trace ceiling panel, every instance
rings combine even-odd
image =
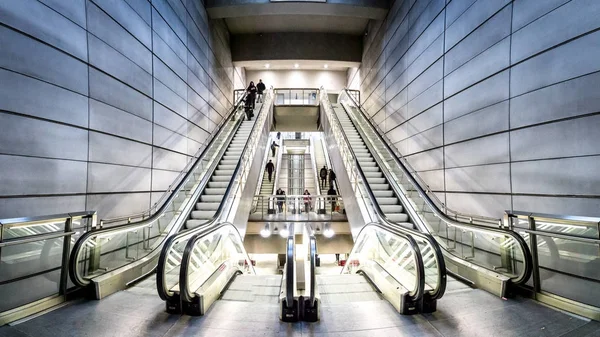
[[[266,33],[289,32],[319,32],[360,35],[364,34],[369,19],[350,17],[335,16],[295,15],[267,15],[265,16],[251,16],[231,18],[225,19],[230,33],[235,34]]]

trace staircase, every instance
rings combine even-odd
[[[243,121],[211,177],[207,186],[202,193],[197,204],[195,210],[191,212],[191,217],[186,223],[186,228],[189,229],[197,227],[208,222],[213,219],[223,199],[228,186],[232,180],[235,169],[239,161],[257,117],[249,121],[247,120]],[[256,111],[260,111],[260,104],[257,104]]]
[[[334,111],[340,122],[352,149],[355,154],[360,167],[364,173],[368,183],[382,211],[390,221],[398,223],[409,228],[413,228],[413,224],[408,222],[408,216],[405,212],[401,203],[384,176],[353,123],[342,106],[339,104],[333,104]]]

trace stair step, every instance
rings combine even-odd
[[[387,183],[386,179],[382,177],[367,177],[367,182],[370,184],[380,184]]]
[[[381,210],[387,215],[387,214],[398,213],[403,213],[403,207],[400,205],[380,205]]]
[[[373,191],[373,195],[374,194],[376,198],[379,197],[395,197],[394,192],[391,190],[380,190],[378,191]]]
[[[205,194],[200,196],[200,201],[203,202],[215,202],[220,203],[222,200],[223,199],[223,195],[207,195]]]
[[[370,188],[374,191],[386,190],[390,190],[390,187],[388,183],[385,183],[381,184],[369,184]]]
[[[396,197],[376,197],[376,199],[379,205],[394,205],[398,204],[398,201]]]
[[[191,218],[194,219],[200,219],[209,220],[213,218],[216,213],[216,211],[214,210],[209,210],[207,211],[192,211],[191,214]]]
[[[227,188],[227,187],[229,184],[229,182],[212,182],[212,181],[208,183],[208,187],[211,188]]]
[[[230,179],[235,171],[232,169],[217,169],[214,174],[214,176],[228,176]]]
[[[232,179],[231,178],[230,176],[214,176],[214,174],[211,178],[211,181],[218,182],[225,182],[230,183],[228,182]]]
[[[187,229],[191,229],[196,228],[208,222],[207,220],[187,220],[186,223],[186,227]]]
[[[204,194],[209,195],[219,195],[223,196],[225,194],[226,190],[226,188],[209,188],[211,187],[204,189]]]
[[[211,210],[216,211],[218,208],[220,204],[220,202],[201,202],[196,204],[196,209],[200,211],[204,211]]]

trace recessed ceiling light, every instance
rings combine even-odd
[[[296,63],[295,65],[294,63],[294,67],[297,68],[299,67],[299,64]]]
[[[266,63],[265,66],[265,68],[268,68],[266,69],[270,68],[270,64],[268,63]]]
[[[324,67],[326,70],[328,68],[328,64],[325,64]]]

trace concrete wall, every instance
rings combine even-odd
[[[272,85],[275,88],[319,88],[323,85],[329,92],[338,92],[344,88],[347,81],[346,72],[342,71],[308,70],[246,70],[247,81],[254,81],[256,84],[260,78],[268,87]]]
[[[83,210],[97,210],[101,218],[129,214],[147,209],[163,193],[231,107],[234,83],[244,83],[243,74],[235,73],[232,64],[226,27],[220,22],[209,22],[201,1],[188,0],[21,0],[0,1],[0,218],[40,215]]]
[[[333,34],[319,33],[302,33],[291,32],[285,33],[245,34],[232,35],[231,42],[231,49],[234,61],[271,60],[329,60],[355,62],[360,62],[362,49],[362,40],[360,35]]]
[[[600,17],[600,2],[595,0],[451,0],[397,0],[384,21],[370,23],[361,69],[348,71],[350,87],[361,87],[364,104],[373,120],[383,128],[388,136],[430,185],[452,208],[471,213],[498,216],[506,209],[600,216],[600,114]]]

